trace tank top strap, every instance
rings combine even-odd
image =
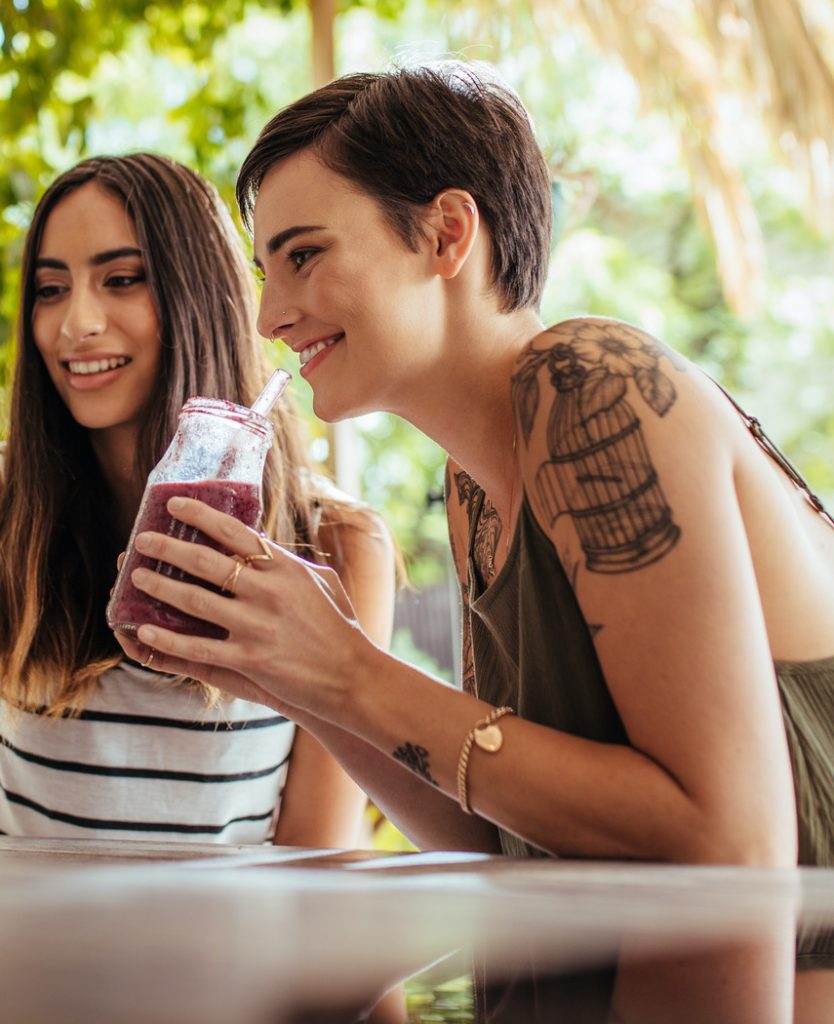
[[[820,498],[813,492],[804,478],[795,467],[765,432],[759,420],[747,413],[730,393],[714,378],[710,378],[713,382],[723,393],[736,410],[757,443],[782,470],[787,476],[796,488],[800,490],[811,505],[830,526],[834,527],[834,517],[828,512]]]

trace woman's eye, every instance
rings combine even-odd
[[[35,293],[36,300],[47,301],[56,297],[66,289],[62,286],[58,285],[42,285],[36,286]]]
[[[141,273],[139,274],[117,274],[112,276],[107,279],[107,283],[108,287],[120,289],[129,287],[137,283],[145,281],[145,275]]]
[[[320,250],[317,248],[299,248],[288,253],[288,259],[296,270],[300,270],[308,260]]]

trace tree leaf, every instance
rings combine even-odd
[[[582,419],[586,422],[600,413],[610,408],[626,394],[626,383],[624,378],[610,373],[602,368],[597,368],[588,374],[581,388],[580,397],[580,407]]]
[[[670,379],[659,370],[651,371],[640,369],[635,372],[635,382],[642,396],[649,406],[660,416],[664,416],[674,403],[676,396],[676,391]]]
[[[538,409],[540,392],[535,368],[532,373],[523,371],[515,375],[512,384],[512,399],[516,414],[520,423],[525,444],[529,445],[530,438]]]

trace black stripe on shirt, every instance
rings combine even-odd
[[[220,774],[207,774],[184,771],[106,766],[50,758],[17,748],[7,738],[0,736],[0,744],[25,761],[55,770],[101,776],[152,779],[159,779],[205,783],[229,783],[268,777],[285,765],[290,756],[291,750],[278,764],[256,771]]]
[[[9,801],[30,809],[52,820],[84,828],[123,831],[154,832],[190,834],[211,834],[218,835],[234,824],[247,821],[262,821],[274,815],[274,806],[266,812],[236,817],[220,825],[195,825],[155,822],[136,822],[116,821],[82,817],[52,810],[22,796],[6,790],[6,796]]]
[[[117,723],[131,725],[155,726],[169,728],[176,728],[197,731],[240,731],[248,729],[269,728],[289,721],[285,716],[277,715],[266,718],[237,721],[192,721],[154,716],[124,714],[90,710],[83,710],[77,714],[67,710],[61,717],[76,720]],[[26,709],[26,713],[41,717],[47,715],[49,708],[42,706],[35,709]]]

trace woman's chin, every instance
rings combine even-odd
[[[316,417],[325,423],[335,423],[359,415],[360,411],[354,408],[348,403],[332,395],[326,395],[314,390],[312,406]]]

